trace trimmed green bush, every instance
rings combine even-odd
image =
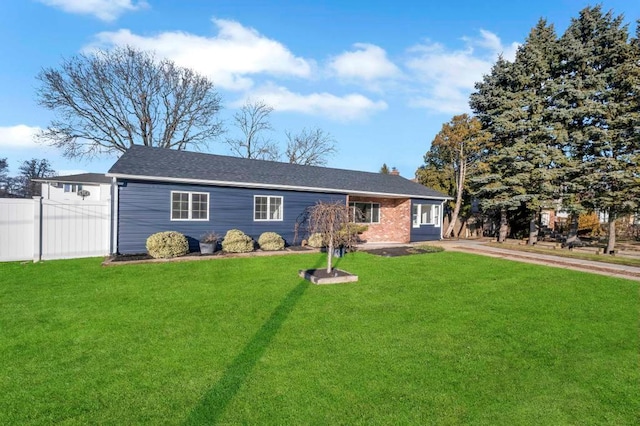
[[[317,248],[321,248],[325,246],[323,235],[319,233],[313,233],[308,239],[308,244],[310,247]]]
[[[254,250],[254,243],[251,237],[250,237],[243,232],[237,229],[230,229],[226,234],[222,242],[222,247],[224,251],[231,253],[243,253],[250,252]]]
[[[434,253],[441,252],[445,250],[444,248],[440,246],[435,246],[426,244],[422,244],[417,246],[417,247],[421,252],[426,253]]]
[[[189,246],[187,238],[181,233],[174,231],[164,231],[149,236],[146,242],[146,247],[149,254],[154,258],[171,258],[186,255],[189,251]]]
[[[272,251],[283,250],[285,245],[284,239],[278,234],[274,232],[265,232],[260,235],[258,242],[261,249],[267,251]]]

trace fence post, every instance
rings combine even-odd
[[[33,222],[34,226],[33,259],[34,262],[39,262],[42,258],[42,204],[43,196],[33,196],[34,204],[34,218]]]

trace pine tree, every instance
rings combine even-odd
[[[518,197],[530,215],[529,244],[534,244],[537,239],[538,221],[541,209],[553,205],[554,200],[558,198],[567,160],[560,142],[557,128],[550,119],[550,89],[553,79],[552,66],[557,56],[557,39],[553,26],[548,24],[542,18],[531,31],[526,41],[518,50],[514,63],[512,77],[515,81],[513,87],[513,102],[515,109],[512,113],[514,128],[512,132],[513,144],[505,149],[513,159],[513,179],[527,190]]]
[[[603,13],[600,6],[583,8],[578,18],[574,19],[560,40],[559,58],[557,62],[553,98],[554,120],[562,125],[566,132],[564,137],[568,151],[575,163],[566,185],[571,195],[566,197],[564,201],[588,210],[597,210],[607,213],[609,238],[605,253],[612,252],[615,244],[615,220],[619,215],[637,210],[640,191],[638,184],[638,157],[640,150],[638,139],[638,51],[636,45],[629,42],[627,29],[621,16],[614,17],[612,12]]]
[[[481,149],[481,155],[478,167],[478,174],[470,180],[472,189],[484,210],[498,212],[500,216],[500,224],[498,241],[503,243],[506,238],[508,230],[508,212],[517,210],[520,206],[522,201],[520,197],[526,193],[526,188],[518,183],[518,179],[513,177],[517,172],[512,155],[508,148],[513,144],[512,133],[515,129],[514,122],[512,116],[516,108],[513,95],[515,82],[512,77],[513,65],[500,56],[489,74],[484,76],[483,81],[476,84],[476,92],[471,95],[470,102],[471,107],[482,124],[484,129],[490,132],[491,137]]]

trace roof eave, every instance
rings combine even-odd
[[[107,173],[106,177],[113,177],[117,179],[125,179],[166,182],[173,183],[181,183],[202,185],[253,188],[284,190],[290,190],[308,192],[319,192],[341,194],[347,194],[357,196],[369,196],[385,198],[413,198],[439,200],[450,199],[452,197],[445,197],[411,194],[393,193],[362,191],[355,191],[347,189],[297,186],[244,182],[226,181],[182,178],[164,177],[137,175],[133,175],[117,173]]]

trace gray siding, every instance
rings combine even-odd
[[[422,225],[418,228],[413,228],[413,221],[412,216],[409,220],[411,221],[411,227],[410,238],[411,242],[428,241],[435,241],[441,239],[442,211],[440,213],[440,226],[430,225]],[[440,200],[433,200],[411,199],[411,214],[413,211],[413,205],[416,204],[441,205],[442,204]]]
[[[198,250],[198,237],[209,230],[223,235],[230,229],[237,228],[257,240],[261,233],[269,231],[278,233],[290,244],[294,243],[294,230],[296,221],[306,208],[313,205],[318,201],[339,201],[346,202],[346,196],[337,194],[268,190],[241,188],[155,183],[139,181],[129,181],[119,185],[118,237],[118,251],[123,254],[146,252],[146,239],[153,233],[171,230],[181,232],[187,236],[192,250]],[[171,191],[209,192],[209,221],[170,221],[170,197]],[[253,218],[254,195],[275,195],[283,197],[283,221],[255,222]],[[297,245],[303,236],[298,236]]]

